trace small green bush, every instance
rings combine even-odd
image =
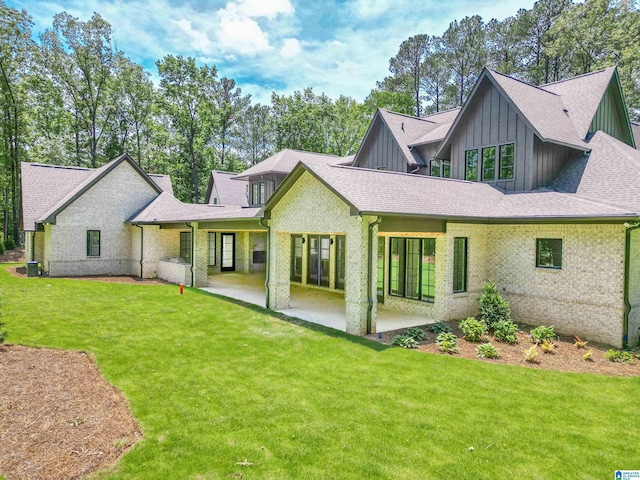
[[[453,354],[454,353],[459,353],[459,348],[457,338],[453,333],[447,332],[443,332],[438,335],[436,339],[436,343],[440,349],[447,353]]]
[[[408,335],[396,335],[392,341],[392,345],[398,346],[407,349],[417,349],[418,345],[415,339]]]
[[[452,332],[452,328],[449,323],[441,321],[428,325],[427,328],[432,332],[436,334],[445,333],[450,333]]]
[[[510,344],[514,344],[518,343],[517,332],[519,327],[515,323],[509,320],[500,320],[494,325],[493,334],[495,338],[499,341]]]
[[[497,349],[490,343],[486,343],[476,346],[476,356],[480,358],[499,358],[499,354]]]
[[[478,320],[473,317],[468,317],[468,318],[460,322],[459,326],[463,334],[465,339],[471,342],[478,342],[482,341],[485,337],[488,330],[487,325],[484,320]]]
[[[426,336],[425,332],[421,329],[417,327],[411,327],[407,329],[406,334],[414,339],[419,342],[420,341],[424,340]]]
[[[484,284],[483,292],[478,301],[480,313],[480,318],[485,321],[489,329],[493,329],[499,321],[509,321],[511,313],[509,303],[501,297],[494,282],[488,282]]]
[[[633,359],[633,355],[626,351],[621,351],[610,349],[605,354],[606,358],[613,362],[618,363],[628,363],[626,364],[632,363]]]
[[[531,341],[534,343],[540,344],[546,341],[550,342],[558,338],[557,334],[555,332],[553,324],[552,326],[538,326],[531,330],[530,335]]]
[[[4,243],[4,246],[6,250],[12,250],[16,248],[15,242],[13,238],[10,237],[6,239]]]

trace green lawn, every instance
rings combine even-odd
[[[123,457],[116,469],[99,477],[111,479],[340,479],[409,478],[516,479],[612,479],[616,469],[640,469],[640,431],[637,412],[640,380],[553,372],[505,366],[390,348],[320,328],[309,328],[284,321],[259,309],[248,309],[188,288],[181,297],[176,286],[125,285],[54,279],[16,279],[0,267],[2,309],[12,343],[92,351],[105,377],[124,392],[143,431],[145,438]],[[235,465],[246,459],[252,466]]]

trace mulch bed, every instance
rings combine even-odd
[[[585,349],[578,349],[574,344],[573,338],[562,336],[554,342],[556,346],[554,353],[548,354],[539,349],[538,363],[528,363],[524,356],[524,351],[532,346],[528,331],[518,331],[518,337],[519,343],[514,345],[499,342],[493,338],[489,339],[493,346],[497,348],[501,358],[495,359],[481,359],[476,356],[476,347],[480,344],[466,341],[456,322],[450,322],[453,332],[458,338],[460,353],[452,355],[474,360],[493,363],[515,365],[537,369],[600,374],[619,376],[640,376],[640,360],[636,359],[632,364],[614,363],[606,358],[605,354],[611,347],[604,345],[589,342]],[[434,354],[449,355],[441,351],[435,343],[436,335],[427,329],[428,325],[418,327],[425,331],[426,337],[424,341],[418,342],[420,351]],[[394,336],[406,333],[406,328],[380,334],[382,339],[376,334],[370,335],[366,338],[390,345]],[[585,361],[583,355],[591,349],[592,353],[591,361]]]
[[[167,282],[163,280],[155,278],[153,279],[140,279],[139,277],[131,276],[80,276],[76,277],[54,277],[57,279],[67,279],[106,282],[107,283],[137,284],[158,285],[166,284]],[[27,276],[26,267],[11,267],[6,269],[12,276],[22,278]]]
[[[25,261],[24,256],[24,248],[17,248],[13,250],[7,250],[2,254],[0,254],[0,263],[19,263]]]
[[[83,352],[54,350],[5,345],[0,347],[0,377],[3,383],[0,392],[0,478],[3,474],[8,480],[79,479],[94,471],[109,468],[143,436],[131,414],[126,399],[116,388],[106,383],[94,362]]]

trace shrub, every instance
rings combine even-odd
[[[633,355],[626,351],[621,351],[610,349],[605,354],[606,358],[613,362],[620,363],[632,363],[633,359]]]
[[[500,320],[509,321],[511,313],[509,303],[501,297],[497,290],[495,283],[491,282],[484,283],[483,292],[478,301],[480,313],[480,318],[486,322],[488,328],[493,329]]]
[[[8,333],[4,328],[5,324],[2,321],[1,301],[0,304],[0,344],[4,343],[8,335]]]
[[[593,352],[592,350],[588,350],[588,351],[584,353],[583,358],[585,361],[589,361],[590,362],[594,360],[592,358]]]
[[[10,237],[6,239],[4,243],[4,246],[6,250],[12,250],[16,248],[15,242],[13,238]]]
[[[498,350],[490,343],[484,343],[476,347],[476,356],[480,358],[498,358],[499,356]]]
[[[538,326],[531,330],[530,335],[532,342],[540,344],[544,342],[545,340],[549,342],[557,338],[557,334],[555,333],[554,326]]]
[[[582,340],[577,336],[575,336],[574,339],[574,346],[579,349],[583,349],[587,347],[588,341],[584,341]]]
[[[424,340],[426,336],[424,331],[421,329],[417,327],[411,327],[407,329],[406,334],[407,335],[411,337],[418,342]]]
[[[392,339],[392,344],[407,349],[414,349],[418,348],[418,344],[414,338],[408,335],[397,335]]]
[[[537,363],[537,358],[539,355],[539,353],[537,345],[534,345],[524,351],[524,356],[527,362],[532,363]]]
[[[542,343],[541,346],[543,353],[546,353],[553,354],[556,347],[556,344],[545,339]]]
[[[519,327],[515,323],[509,320],[501,320],[495,324],[493,334],[495,338],[499,341],[510,344],[514,344],[518,343],[517,332]]]
[[[436,339],[436,343],[440,349],[447,353],[459,353],[459,348],[457,338],[453,333],[447,332],[443,332],[438,335]]]
[[[3,233],[0,232],[0,255],[4,253],[4,238]],[[0,479],[1,480],[1,476]]]
[[[427,328],[432,332],[436,334],[445,333],[450,333],[452,332],[452,328],[449,324],[449,323],[441,321],[428,325]]]
[[[459,326],[463,334],[465,339],[471,342],[479,342],[483,340],[487,332],[487,325],[484,320],[477,320],[473,317],[468,317],[468,318],[460,322]]]

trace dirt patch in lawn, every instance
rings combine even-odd
[[[6,345],[0,347],[0,377],[2,381],[0,392],[0,478],[3,474],[9,480],[36,479],[78,479],[92,472],[112,466],[124,452],[131,448],[142,436],[123,395],[114,387],[106,383],[94,362],[83,352],[53,350]]]
[[[489,341],[498,350],[500,357],[496,359],[481,359],[476,356],[476,347],[480,344],[466,341],[456,322],[450,322],[453,332],[458,337],[459,353],[451,355],[485,362],[516,365],[530,368],[585,373],[590,373],[620,376],[640,376],[640,360],[636,358],[631,364],[615,363],[606,358],[605,354],[611,347],[589,342],[585,348],[580,349],[575,346],[573,338],[562,336],[553,342],[557,345],[553,353],[544,353],[538,348],[539,353],[536,363],[527,362],[524,355],[524,351],[532,346],[529,333],[530,329],[521,325],[522,330],[518,332],[519,343],[514,345],[498,342],[494,337],[489,337]],[[439,347],[435,344],[436,334],[427,330],[427,324],[420,327],[426,334],[425,340],[418,342],[420,351],[437,354],[450,355],[441,351]],[[406,328],[393,331],[381,333],[379,338],[378,333],[366,337],[385,344],[391,344],[394,336],[406,333]],[[591,359],[587,362],[583,357],[588,350],[592,352]]]
[[[109,283],[136,284],[159,285],[168,283],[159,279],[140,279],[139,277],[131,276],[79,276],[77,277],[54,277],[57,279],[67,279],[106,282]],[[26,267],[11,267],[6,269],[12,276],[20,278],[26,277],[27,275]]]

